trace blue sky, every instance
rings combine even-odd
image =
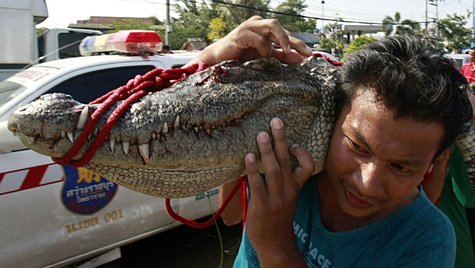
[[[38,26],[43,27],[65,27],[70,23],[75,23],[77,20],[86,19],[90,16],[112,16],[135,17],[147,17],[154,16],[162,20],[165,18],[166,12],[166,0],[46,0],[50,17]],[[307,0],[308,9],[304,15],[321,18],[321,17],[330,19],[341,18],[347,20],[367,22],[381,22],[383,18],[387,15],[393,16],[396,11],[400,12],[403,19],[410,19],[418,21],[425,21],[425,6],[426,0],[398,0],[394,1],[374,0],[325,0],[325,4],[321,4],[321,0]],[[448,14],[456,13],[466,15],[468,10],[472,10],[474,0],[447,0],[438,2],[438,18],[444,18]],[[430,5],[428,17],[436,17],[436,8]],[[270,3],[275,6],[282,1],[274,0]],[[468,19],[468,27],[472,27],[472,17]],[[174,0],[170,0],[171,6],[180,2]]]

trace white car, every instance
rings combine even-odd
[[[461,70],[462,65],[469,62],[470,60],[470,55],[468,54],[445,54],[444,56],[449,58],[453,60],[456,68],[459,70]]]
[[[167,214],[164,208],[164,199],[142,194],[114,184],[84,168],[57,165],[48,157],[36,153],[24,146],[6,128],[8,116],[21,105],[31,102],[44,93],[61,92],[69,94],[81,102],[86,103],[125,83],[138,74],[143,74],[154,68],[166,68],[179,67],[187,63],[195,55],[188,53],[145,56],[103,55],[74,58],[48,62],[31,67],[0,83],[0,260],[0,267],[29,267],[62,266],[108,252],[117,257],[119,247],[180,225]],[[183,216],[192,219],[198,219],[212,214],[216,210],[218,188],[206,193],[188,198],[171,200],[174,210]]]

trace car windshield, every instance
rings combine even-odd
[[[0,107],[1,107],[9,101],[24,91],[27,88],[19,84],[14,82],[8,81],[4,81],[0,82]]]

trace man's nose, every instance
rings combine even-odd
[[[383,191],[384,179],[387,176],[384,171],[380,164],[377,164],[373,162],[361,163],[361,175],[360,182],[358,186],[360,193],[368,196],[379,195]]]

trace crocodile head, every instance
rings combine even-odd
[[[335,73],[337,68],[319,58],[310,57],[298,65],[285,65],[274,59],[262,59],[241,63],[236,61],[224,62],[193,75],[165,90],[147,95],[135,103],[121,117],[110,133],[107,140],[98,150],[86,167],[121,185],[147,194],[165,197],[185,197],[213,188],[223,183],[237,178],[245,172],[243,158],[247,152],[259,153],[254,139],[259,131],[268,131],[271,118],[278,117],[284,121],[290,144],[298,143],[306,147],[314,157],[317,172],[323,168],[325,155],[335,118]],[[79,103],[66,94],[45,94],[37,100],[20,108],[9,117],[8,127],[27,146],[39,153],[58,158],[66,154],[92,114],[100,106]],[[99,131],[103,128],[118,103],[99,121],[91,138],[75,157],[80,158]]]

